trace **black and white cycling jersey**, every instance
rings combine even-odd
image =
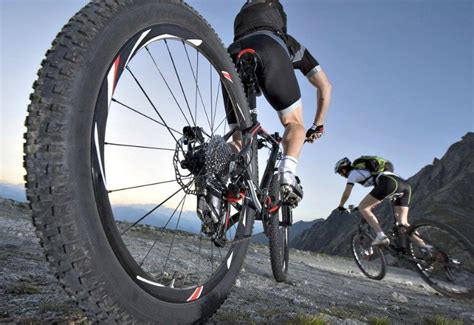
[[[347,184],[355,185],[353,184],[358,183],[361,185],[365,187],[376,186],[378,180],[381,176],[388,175],[390,175],[395,176],[399,178],[401,177],[397,174],[391,172],[385,171],[376,175],[372,175],[370,171],[369,170],[361,169],[352,169],[349,173],[348,177],[347,178]]]
[[[356,183],[358,183],[363,186],[366,187],[374,186],[375,184],[375,180],[373,176],[370,171],[361,169],[354,169],[349,172],[349,174],[347,178],[347,184],[353,185]]]
[[[369,194],[380,201],[395,194],[403,194],[403,196],[397,199],[394,203],[397,206],[409,206],[411,198],[411,188],[409,184],[397,174],[387,171],[380,173],[377,175],[372,175],[369,170],[359,169],[352,169],[348,176],[347,184],[352,185],[358,183],[365,187],[369,187],[374,186],[374,188]]]

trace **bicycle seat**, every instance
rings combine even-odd
[[[258,84],[258,80],[256,72],[259,66],[261,66],[260,60],[255,50],[247,48],[240,51],[237,56],[236,65],[238,71],[242,81],[243,85],[246,89],[254,89],[256,96],[261,96],[261,90]]]

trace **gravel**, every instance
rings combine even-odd
[[[457,320],[465,324],[474,324],[474,309],[472,301],[456,300],[442,296],[429,287],[413,271],[389,267],[387,276],[381,281],[369,280],[360,273],[352,260],[343,258],[295,250],[290,251],[289,283],[277,283],[273,278],[267,246],[251,244],[244,266],[228,299],[207,324],[233,323],[306,324],[316,320],[329,324],[362,324],[383,321],[394,324],[427,324],[435,319]],[[28,214],[25,210],[0,209],[0,323],[65,323],[86,324],[90,322],[71,297],[65,294],[50,270],[44,258]],[[126,240],[136,247],[146,244],[147,240],[132,235]]]

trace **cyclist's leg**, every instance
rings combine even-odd
[[[383,231],[379,223],[377,218],[372,211],[372,209],[376,207],[380,202],[381,200],[378,199],[374,197],[370,194],[369,194],[360,202],[359,206],[359,210],[364,218],[376,233],[384,232]]]
[[[388,244],[389,242],[386,236],[381,228],[377,218],[373,213],[372,209],[384,199],[387,197],[396,193],[398,188],[398,182],[392,177],[384,175],[379,177],[378,182],[374,188],[362,201],[359,206],[359,210],[360,210],[364,218],[369,224],[377,234],[377,236],[372,245]]]
[[[411,186],[405,181],[397,177],[393,177],[397,180],[398,186],[397,193],[403,193],[402,197],[396,199],[394,203],[394,208],[395,216],[399,224],[404,225],[402,226],[409,227],[408,218],[409,206],[411,198]]]
[[[291,197],[298,200],[302,198],[303,192],[298,180],[295,175],[297,162],[300,155],[302,146],[304,142],[305,132],[303,120],[301,98],[300,90],[288,52],[273,38],[266,35],[256,35],[235,42],[228,48],[234,61],[238,52],[246,48],[251,48],[256,52],[260,62],[256,72],[259,85],[265,97],[270,104],[278,113],[281,121],[285,128],[283,138],[284,156],[279,168],[281,185],[287,185],[285,196]]]
[[[284,154],[289,157],[296,164],[301,152],[305,136],[300,89],[295,75],[292,63],[286,50],[274,39],[266,35],[257,35],[234,42],[230,45],[228,50],[235,63],[238,54],[242,49],[250,48],[256,51],[261,63],[256,71],[260,87],[267,100],[275,110],[279,113],[280,119],[285,129],[283,140]],[[228,120],[230,125],[234,124],[235,117],[228,115]],[[239,149],[238,139],[234,139],[235,147]]]
[[[226,112],[227,122],[229,126],[229,131],[237,127],[237,119],[235,113],[232,108],[232,105],[226,91],[222,90],[224,105]],[[233,153],[239,153],[242,148],[242,137],[240,132],[235,132],[232,136],[232,141],[228,142],[228,144]]]
[[[284,151],[284,155],[299,159],[304,142],[305,136],[305,131],[303,119],[303,114],[302,105],[300,104],[292,111],[280,116],[281,122],[285,128],[282,143]]]
[[[404,195],[396,200],[395,199],[394,205],[395,215],[398,222],[405,227],[408,228],[410,225],[408,221],[409,206],[411,199],[411,186],[403,180],[399,180],[399,185],[402,189]],[[416,231],[411,237],[413,243],[420,247],[425,247],[427,246],[421,237],[417,236]]]
[[[408,218],[409,207],[407,206],[395,206],[394,208],[395,212],[395,216],[399,224],[405,227],[409,227]]]
[[[301,95],[299,87],[292,64],[287,53],[282,46],[272,39],[264,36],[261,40],[263,45],[259,54],[263,62],[261,72],[258,76],[261,89],[267,100],[277,112],[281,122],[285,129],[282,142],[284,150],[284,156],[279,166],[280,180],[284,200],[292,201],[301,199],[303,196],[302,188],[296,175],[296,168],[304,141],[305,133],[302,110]]]
[[[271,39],[266,41],[261,55],[263,66],[262,72],[259,76],[259,81],[263,92],[267,100],[278,113],[281,122],[285,129],[282,142],[284,150],[284,155],[291,158],[296,161],[299,159],[305,136],[305,132],[302,109],[301,94],[292,63],[284,49],[278,43]]]

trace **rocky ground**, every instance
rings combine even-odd
[[[352,260],[294,250],[290,252],[290,283],[278,283],[273,280],[267,247],[262,245],[251,245],[243,269],[229,298],[208,323],[213,324],[230,323],[333,324],[474,324],[474,306],[472,301],[461,301],[443,297],[427,287],[415,273],[397,268],[389,268],[387,277],[381,281],[372,281],[362,276]],[[83,313],[58,285],[47,265],[30,221],[27,207],[3,201],[0,207],[0,323],[65,323],[88,324],[88,320]]]

